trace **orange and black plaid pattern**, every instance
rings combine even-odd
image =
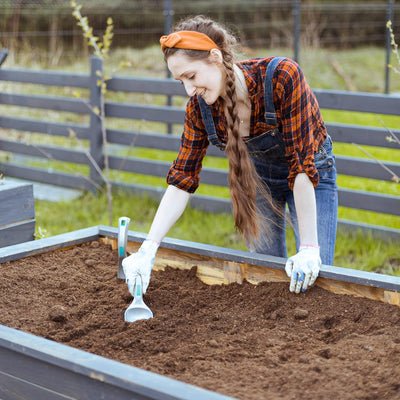
[[[288,181],[289,187],[293,190],[294,180],[298,173],[305,172],[316,187],[319,180],[317,170],[314,163],[314,154],[326,138],[327,133],[316,98],[308,84],[300,67],[293,61],[289,59],[283,59],[279,63],[273,76],[273,86],[274,90],[273,99],[278,124],[285,146],[285,154],[289,170]],[[199,184],[199,176],[202,166],[202,161],[209,143],[207,134],[200,110],[197,96],[193,96],[189,100],[186,107],[186,113],[180,149],[178,156],[171,167],[167,176],[167,183],[175,186],[190,193],[194,192]],[[236,64],[243,70],[252,106],[251,115],[249,138],[259,135],[275,127],[267,125],[264,115],[265,111],[264,100],[264,79],[267,67],[271,58],[264,58],[245,61]],[[226,121],[223,109],[222,99],[218,99],[211,107],[214,122],[219,139],[226,143],[227,138]]]

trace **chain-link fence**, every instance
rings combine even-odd
[[[115,25],[115,34],[114,45],[140,47],[154,44],[165,31],[166,18],[170,17],[173,23],[188,15],[203,14],[223,22],[240,36],[243,45],[250,47],[291,47],[297,39],[304,46],[332,46],[338,48],[366,45],[384,45],[388,12],[400,11],[400,4],[385,0],[380,2],[334,1],[313,2],[265,0],[206,0],[202,1],[142,0],[115,0],[111,2],[87,0],[82,2],[84,14],[88,16],[91,24],[95,29],[103,29],[107,17],[112,15]],[[50,42],[71,46],[81,35],[71,15],[72,10],[68,0],[1,0],[0,5],[0,26],[2,46],[10,46],[12,42],[19,44],[25,42],[46,46],[51,51]],[[299,23],[298,38],[296,38],[295,23]]]
[[[89,23],[94,29],[95,34],[101,36],[108,17],[112,16],[114,23],[113,48],[123,47],[140,48],[157,44],[160,36],[169,31],[174,23],[189,15],[203,14],[222,22],[240,38],[240,44],[248,49],[263,48],[287,48],[292,49],[294,59],[300,61],[302,48],[327,48],[346,49],[363,46],[378,46],[386,49],[388,64],[390,59],[390,43],[385,23],[390,19],[396,32],[396,18],[400,10],[400,5],[393,0],[369,1],[309,1],[287,0],[182,0],[179,1],[167,0],[83,0],[77,2],[83,5],[82,13],[89,18]],[[59,57],[78,56],[85,51],[81,31],[72,15],[70,0],[0,0],[0,47],[6,47],[13,51],[29,48],[45,52],[50,58],[54,53]]]

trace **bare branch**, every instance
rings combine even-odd
[[[380,161],[377,159],[367,151],[357,144],[355,143],[351,143],[359,149],[365,154],[372,159],[380,166],[388,172],[392,176],[391,180],[397,183],[399,183],[400,182],[400,178],[389,168]]]
[[[391,136],[392,137],[387,137],[387,139],[389,142],[394,141],[398,144],[400,145],[400,139],[394,134],[392,130],[390,130],[380,118],[378,118],[380,122],[385,128],[389,133]]]
[[[104,193],[105,192],[103,187],[97,183],[87,176],[80,173],[71,168],[66,164],[62,164],[68,171],[73,173],[77,176],[81,177],[96,187],[96,188]],[[34,144],[28,143],[24,143],[26,144],[33,147],[37,150],[43,155],[50,160],[56,162],[58,161],[50,154],[43,149],[38,146]]]

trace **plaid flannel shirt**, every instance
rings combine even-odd
[[[318,103],[299,66],[293,61],[289,59],[284,59],[279,62],[273,76],[273,100],[278,124],[285,146],[285,156],[288,164],[289,174],[287,178],[289,187],[293,190],[294,180],[298,173],[305,172],[309,177],[315,187],[319,182],[318,172],[314,163],[314,156],[327,136],[326,129],[320,111]],[[180,148],[177,158],[172,165],[167,176],[167,183],[175,186],[190,193],[194,193],[199,184],[199,175],[209,142],[199,105],[197,95],[190,98],[186,106],[186,114]],[[267,125],[264,115],[264,79],[270,58],[263,58],[236,63],[243,70],[251,104],[251,114],[249,138],[260,135],[275,127]],[[214,122],[219,139],[226,144],[227,136],[226,121],[223,109],[223,103],[220,97],[211,107]]]

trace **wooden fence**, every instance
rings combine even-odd
[[[44,158],[50,156],[54,160],[90,166],[90,175],[85,176],[25,165],[12,161],[0,161],[0,172],[8,176],[84,190],[94,190],[93,182],[102,182],[98,172],[89,159],[86,151],[103,168],[103,145],[99,119],[90,109],[100,104],[100,92],[97,73],[101,68],[101,60],[92,56],[90,74],[8,69],[0,69],[0,81],[40,85],[90,89],[88,99],[43,95],[0,92],[0,104],[21,107],[21,114],[28,108],[68,112],[81,115],[90,115],[90,122],[86,124],[62,122],[17,116],[7,116],[4,107],[0,114],[0,128],[11,130],[40,133],[52,136],[68,137],[73,130],[77,137],[90,143],[88,150],[45,145],[35,146],[14,139],[0,138],[0,150],[15,155]],[[400,115],[400,96],[325,90],[315,90],[321,108],[391,115]],[[168,105],[154,105],[106,101],[105,106],[106,118],[153,121],[170,125],[183,123],[185,108]],[[400,196],[343,188],[339,188],[339,206],[400,216]],[[174,96],[186,96],[182,85],[171,79],[140,78],[115,76],[106,83],[108,92],[146,93],[164,95],[170,99]],[[143,132],[109,128],[107,132],[107,145],[132,146],[155,149],[177,151],[179,147],[180,136],[156,132]],[[384,127],[380,128],[338,123],[326,123],[334,142],[354,143],[388,148],[398,148],[397,144],[386,141],[388,133]],[[165,178],[171,162],[153,160],[136,157],[125,157],[110,152],[109,159],[110,170],[118,170]],[[392,176],[374,160],[337,156],[338,174],[389,181]],[[230,200],[195,194],[190,199],[191,206],[211,212],[231,212]],[[143,193],[160,198],[165,188],[114,181],[113,188],[122,188],[133,193]],[[227,186],[227,170],[203,168],[200,182],[218,186]],[[380,232],[385,236],[400,238],[400,230],[382,228]],[[207,152],[208,156],[225,157],[224,153],[211,145]],[[385,162],[386,166],[400,176],[400,162]],[[342,226],[352,229],[356,226],[363,228],[362,224],[340,221]],[[400,136],[400,130],[393,130],[396,135]]]

